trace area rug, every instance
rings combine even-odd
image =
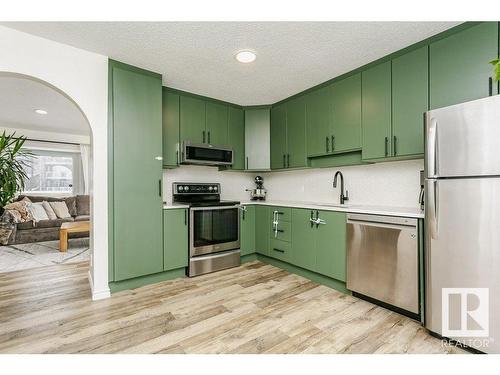
[[[14,245],[0,246],[0,272],[7,272],[46,266],[51,265],[80,262],[89,260],[89,238],[78,238],[74,239],[69,239],[69,244],[67,252],[59,252],[59,241],[51,241]]]

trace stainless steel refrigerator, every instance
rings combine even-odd
[[[500,353],[500,95],[429,111],[425,115],[425,228],[426,296],[425,325],[431,331],[487,353]]]

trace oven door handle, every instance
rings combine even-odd
[[[234,209],[238,209],[242,206],[238,205],[234,205],[230,206],[215,206],[197,207],[190,207],[190,210],[193,211],[211,210],[215,210]]]

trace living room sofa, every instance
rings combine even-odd
[[[29,243],[55,240],[59,240],[59,230],[63,222],[86,221],[90,219],[89,195],[80,195],[61,198],[42,196],[27,196],[33,203],[45,201],[64,201],[72,218],[48,220],[41,220],[36,223],[32,221],[14,224],[14,228],[8,242],[10,244],[14,244]],[[89,232],[82,233],[70,233],[68,238],[74,238],[89,237]],[[17,199],[17,201],[24,199],[25,195],[20,195]]]

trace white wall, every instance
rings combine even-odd
[[[107,76],[108,70],[107,57],[37,37],[5,27],[0,26],[0,73],[18,73],[37,78],[53,86],[61,91],[78,105],[87,119],[92,130],[92,140],[93,152],[91,164],[93,189],[90,193],[91,197],[91,209],[93,217],[91,233],[91,284],[94,299],[109,297],[108,276],[108,267],[107,172]]]
[[[55,142],[64,142],[80,144],[90,144],[90,136],[84,135],[72,134],[57,132],[39,131],[30,129],[26,129],[18,126],[10,125],[0,124],[0,129],[5,130],[7,134],[11,134],[15,132],[17,135],[21,135],[29,139],[39,140],[43,140]]]
[[[311,169],[280,172],[263,172],[258,174],[264,177],[264,185],[268,192],[268,200],[328,203],[339,203],[339,186],[335,190],[332,186],[334,173],[339,170],[344,174],[345,186],[349,192],[349,204],[378,205],[397,207],[417,207],[420,188],[419,172],[423,167],[423,160],[392,162],[348,167]],[[244,190],[255,186],[253,180],[256,174],[231,172],[220,172],[214,167],[190,166],[183,166],[176,169],[164,171],[164,181],[163,198],[168,203],[172,202],[172,182],[221,182],[222,199],[227,199],[244,201],[249,200],[249,193]]]
[[[217,167],[198,166],[187,165],[174,169],[164,170],[163,177],[163,200],[170,204],[172,201],[172,182],[212,182],[221,184],[221,199],[228,200],[236,200],[241,201],[248,200],[250,195],[245,189],[252,189],[255,185],[253,181],[255,175],[250,173],[235,172],[229,171],[218,171]]]
[[[345,187],[349,192],[349,204],[378,205],[397,207],[418,207],[418,196],[420,189],[419,171],[423,168],[423,160],[392,162],[358,166],[313,169],[298,171],[263,173],[265,187],[268,191],[268,199],[273,200],[291,200],[308,202],[331,203],[339,203],[340,183],[335,190],[332,186],[335,171],[340,170],[344,176]]]

